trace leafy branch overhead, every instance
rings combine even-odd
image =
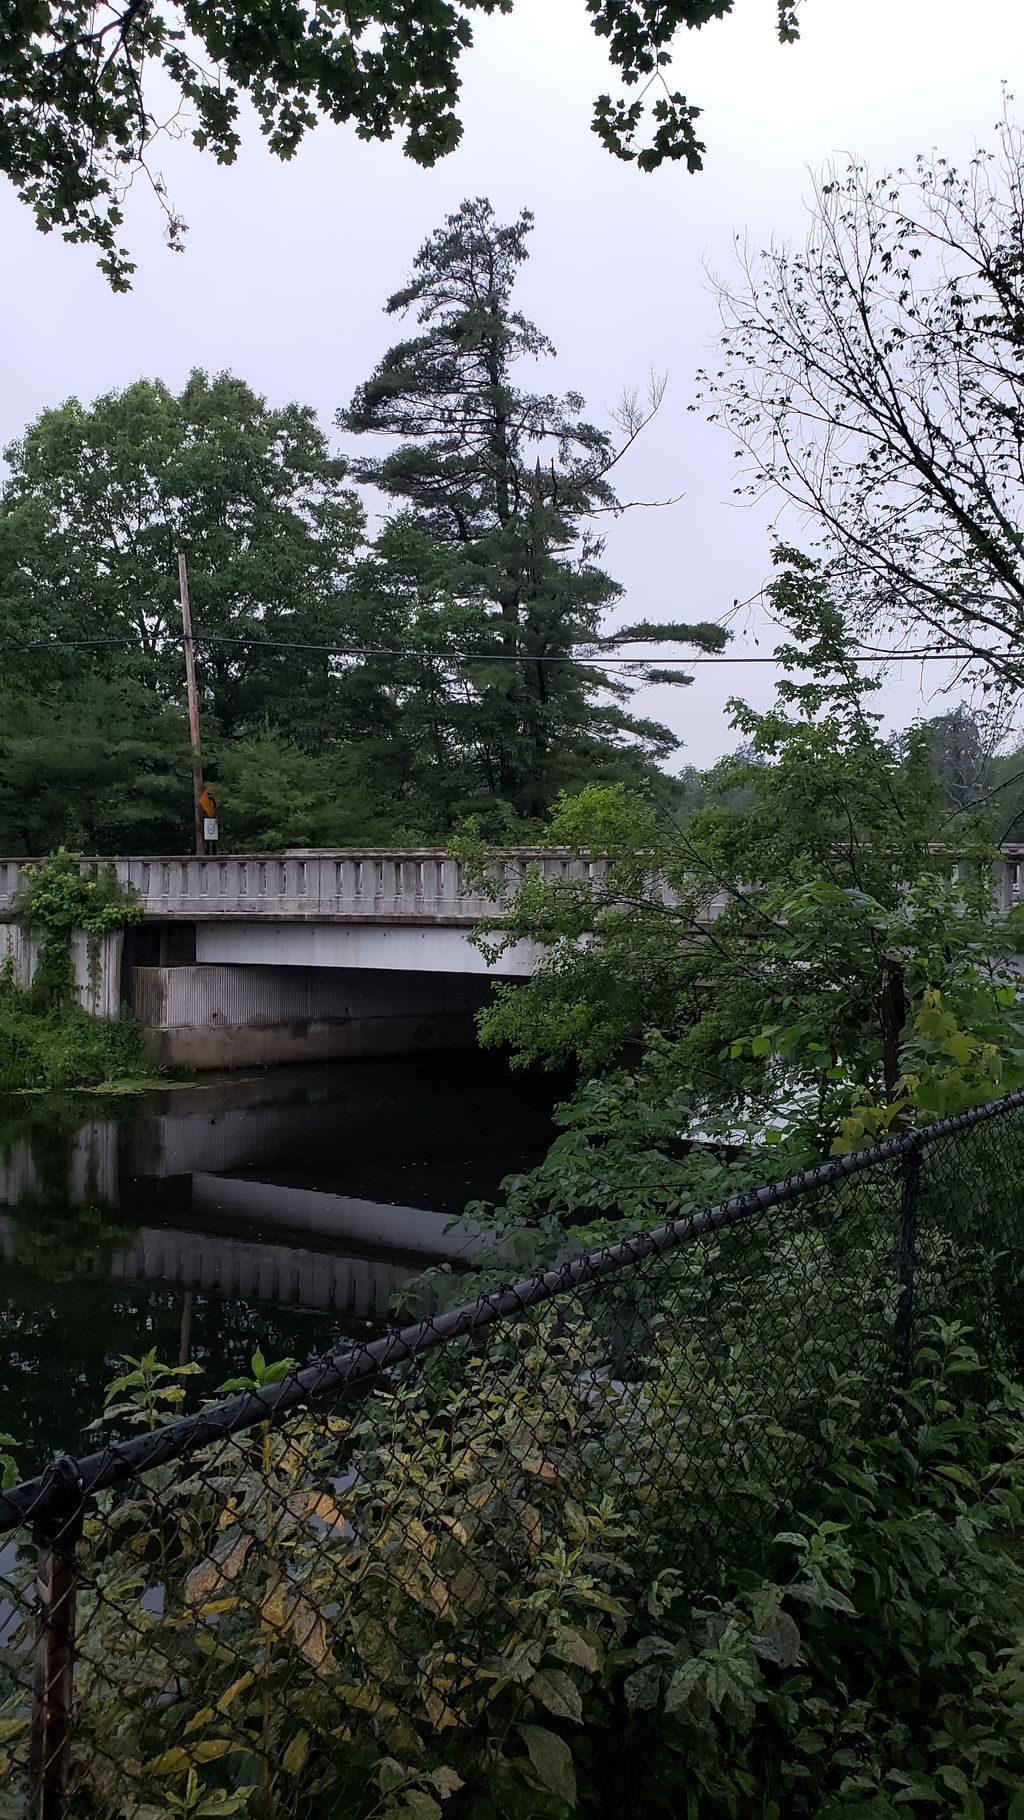
[[[221,163],[233,163],[242,141],[241,104],[250,101],[270,150],[288,159],[320,117],[352,125],[365,140],[385,140],[400,132],[406,154],[428,168],[457,146],[464,131],[458,113],[462,55],[473,43],[472,17],[512,13],[514,0],[265,0],[244,7],[236,0],[40,0],[5,10],[0,28],[0,167],[34,211],[39,228],[99,247],[101,267],[115,289],[127,289],[134,264],[121,240],[124,194],[139,171],[149,176],[166,212],[170,244],[180,247],[185,227],[147,161],[163,133],[186,134]],[[681,28],[696,29],[731,12],[734,0],[585,0],[594,31],[608,42],[609,58],[623,84],[641,91],[629,105],[604,93],[595,104],[593,127],[609,150],[647,170],[677,158],[700,170],[704,149],[694,127],[700,110],[667,82],[674,41]],[[796,37],[795,5],[777,0],[779,37],[784,43]]]

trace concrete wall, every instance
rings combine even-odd
[[[445,975],[392,976],[363,971],[265,966],[196,965],[173,967],[136,967],[132,975],[131,1002],[150,1055],[164,1065],[201,1069],[473,1048],[475,1038],[474,1014],[487,998],[487,984],[477,978]]]
[[[328,968],[397,973],[462,974],[483,977],[529,977],[535,970],[539,952],[536,944],[521,942],[506,950],[492,966],[471,940],[471,927],[427,922],[385,922],[275,921],[265,916],[248,921],[234,920],[198,922],[195,932],[197,962],[300,968]]]
[[[123,932],[117,930],[97,939],[95,968],[91,967],[89,939],[84,932],[78,931],[72,935],[71,947],[76,996],[80,1005],[93,1015],[115,1022],[120,1015]],[[0,966],[10,955],[17,984],[25,990],[32,983],[43,939],[40,934],[24,930],[17,922],[0,923]]]

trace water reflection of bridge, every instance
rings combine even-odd
[[[70,1210],[95,1207],[109,1211],[116,1236],[75,1256],[73,1223],[69,1233],[75,1274],[115,1282],[161,1285],[233,1300],[335,1314],[342,1320],[381,1322],[398,1290],[432,1264],[465,1265],[479,1246],[479,1229],[449,1211],[332,1191],[352,1170],[373,1189],[390,1185],[377,1179],[402,1157],[436,1159],[440,1168],[466,1144],[466,1118],[444,1117],[445,1083],[418,1075],[396,1099],[395,1075],[384,1075],[379,1094],[340,1089],[332,1071],[301,1071],[157,1092],[131,1110],[129,1118],[94,1118],[67,1135],[56,1176],[54,1148],[24,1136],[0,1158],[0,1232],[0,1261],[16,1265],[32,1229],[32,1207],[57,1198]],[[479,1121],[472,1140],[482,1142]]]
[[[391,1254],[362,1256],[346,1251],[320,1251],[311,1246],[252,1240],[171,1227],[140,1227],[125,1245],[117,1244],[99,1261],[83,1253],[82,1274],[101,1275],[117,1282],[150,1283],[227,1298],[337,1314],[340,1318],[379,1323],[387,1317],[392,1298],[425,1266],[451,1254],[425,1252],[416,1257]],[[18,1261],[18,1231],[12,1218],[0,1216],[0,1260],[7,1265]]]

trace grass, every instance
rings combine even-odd
[[[29,995],[8,984],[0,992],[0,1091],[43,1090],[118,1086],[120,1092],[150,1084],[160,1077],[144,1055],[140,1033],[129,1020],[114,1023],[91,1016],[76,1005],[62,1005],[44,1010],[34,1009]]]

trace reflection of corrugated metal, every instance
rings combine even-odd
[[[250,1166],[268,1157],[304,1153],[309,1133],[316,1130],[315,1109],[270,1107],[189,1114],[187,1106],[179,1116],[165,1114],[147,1123],[137,1122],[130,1133],[132,1171],[137,1175],[163,1177],[190,1175],[198,1169],[214,1172],[236,1166]]]
[[[458,976],[406,973],[395,976],[373,969],[352,970],[209,964],[168,968],[135,968],[132,1006],[142,1025],[160,1029],[274,1026],[291,1023],[330,1023],[356,1018],[449,1015],[475,1011],[482,999],[478,981]]]
[[[325,1254],[297,1247],[261,1244],[170,1229],[141,1229],[136,1240],[97,1268],[87,1254],[82,1256],[81,1273],[127,1282],[153,1282],[215,1295],[294,1308],[335,1312],[340,1316],[380,1322],[387,1318],[393,1296],[422,1268],[421,1264]],[[14,1261],[18,1252],[12,1223],[0,1218],[0,1260]],[[437,1298],[423,1296],[423,1314],[431,1313]]]
[[[324,1255],[306,1249],[167,1230],[143,1229],[136,1244],[113,1258],[108,1273],[117,1279],[156,1281],[226,1297],[296,1308],[334,1311],[343,1316],[379,1321],[387,1317],[392,1298],[416,1271],[416,1267],[379,1259]]]
[[[36,1188],[36,1176],[35,1161],[30,1143],[24,1139],[16,1141],[6,1152],[0,1152],[0,1205],[17,1206],[21,1200],[30,1198]]]

